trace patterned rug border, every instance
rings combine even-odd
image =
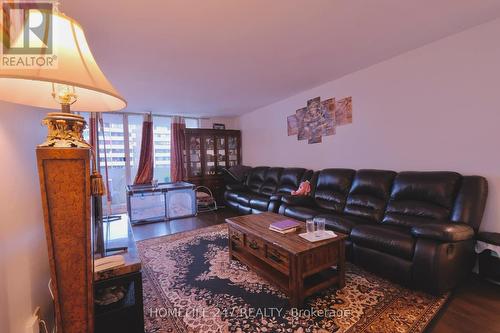
[[[223,229],[227,229],[227,225],[225,222],[211,226],[200,228],[184,231],[182,231],[167,235],[157,236],[150,238],[140,240],[135,242],[138,244],[146,243],[157,244],[160,240],[168,238],[172,238],[176,240],[193,235],[200,234],[204,232],[212,232],[211,229],[218,231]]]
[[[150,238],[137,241],[138,245],[147,247],[164,242],[168,240],[174,241],[186,238],[215,232],[219,232],[227,228],[227,223],[223,223],[215,225],[191,230],[183,231],[177,233]],[[439,297],[435,296],[435,301],[430,305],[416,322],[408,329],[408,333],[424,332],[435,319],[439,317],[442,311],[450,299],[450,292]],[[159,284],[153,273],[146,263],[146,259],[139,249],[138,253],[143,263],[143,273],[146,274],[153,287],[155,292],[163,296],[159,299],[164,307],[173,307],[168,298]],[[365,271],[367,279],[373,277],[387,281],[395,287],[401,293],[408,294],[416,291],[407,288],[396,283],[382,278],[370,272]],[[361,325],[364,330],[370,331],[370,326],[377,318],[371,317]],[[176,328],[182,331],[185,329],[182,324],[182,320],[178,319],[174,321]],[[384,308],[390,307],[392,300],[397,297],[395,295],[393,298],[384,300]],[[346,333],[357,332],[360,326],[354,325],[346,331]],[[362,324],[358,322],[357,324]]]

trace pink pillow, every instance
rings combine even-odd
[[[309,181],[305,181],[301,183],[298,189],[299,190],[293,191],[291,193],[292,195],[297,196],[306,196],[310,194],[311,190],[311,186]]]

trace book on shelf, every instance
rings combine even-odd
[[[278,231],[283,231],[294,228],[298,228],[300,225],[301,224],[293,220],[287,219],[288,220],[283,220],[275,222],[270,225],[270,229],[272,228],[273,230]]]
[[[100,258],[94,260],[94,272],[99,272],[111,269],[125,264],[125,260],[123,255],[111,255],[113,256],[108,256]]]

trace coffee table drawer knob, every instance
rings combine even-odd
[[[274,261],[278,263],[282,263],[283,261],[279,252],[275,250],[272,250],[270,254],[269,253],[269,258]]]
[[[258,250],[260,248],[257,243],[256,241],[250,241],[249,246],[250,248],[254,250]]]
[[[271,254],[270,256],[269,254],[269,259],[270,259],[278,263],[282,263],[283,262],[280,258],[276,256]]]

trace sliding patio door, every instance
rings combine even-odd
[[[153,132],[154,154],[154,179],[158,180],[159,183],[170,182],[170,169],[171,147],[171,117],[161,117],[155,116],[153,119]]]
[[[109,191],[111,199],[111,211],[106,210],[108,209],[106,199],[103,204],[105,214],[118,214],[126,212],[126,186],[130,183],[129,179],[130,175],[126,151],[126,143],[130,144],[125,135],[124,118],[123,114],[116,114],[106,113],[102,115],[104,128],[99,127],[99,159],[100,171],[104,178],[108,177],[108,185],[107,190]],[[106,164],[107,166],[107,175],[106,172]]]

